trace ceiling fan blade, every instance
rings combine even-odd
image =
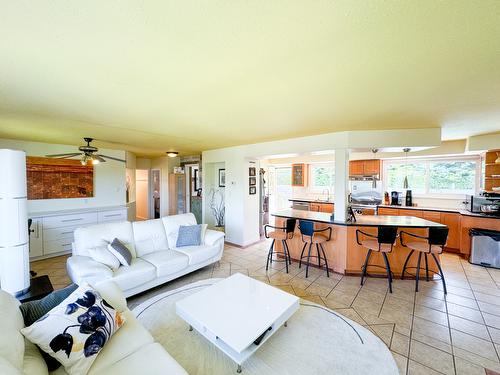
[[[65,153],[63,154],[59,154],[45,155],[46,157],[63,158],[73,157],[82,154],[80,153]]]
[[[106,155],[101,155],[103,154],[99,155],[101,157],[113,160],[118,161],[125,163],[126,161],[122,159],[117,158],[108,156]]]
[[[94,158],[98,160],[100,161],[98,162],[106,162],[106,160],[104,158],[97,154],[94,154],[93,157]]]

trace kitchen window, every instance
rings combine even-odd
[[[466,194],[474,194],[478,185],[479,171],[479,159],[475,157],[473,158],[422,159],[396,160],[388,160],[384,161],[384,185],[386,191],[403,191],[403,183],[405,174],[408,178],[409,189],[416,195],[431,197],[442,197],[446,196],[455,197],[462,196]]]
[[[334,167],[326,164],[311,164],[309,168],[310,176],[310,187],[316,190],[328,189],[332,192],[334,184],[335,178],[334,171]]]

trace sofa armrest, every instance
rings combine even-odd
[[[82,282],[86,282],[90,284],[96,284],[96,283],[113,277],[113,273],[111,269],[103,264],[95,261],[92,258],[84,256],[70,256],[67,261],[67,271],[72,281],[77,284],[81,284]]]
[[[213,246],[217,241],[224,238],[225,237],[225,233],[223,232],[207,229],[205,235],[204,241],[205,245]]]
[[[120,312],[127,310],[127,303],[123,293],[119,286],[113,281],[109,280],[105,280],[97,283],[92,286],[101,294],[102,298],[106,300],[114,309]]]

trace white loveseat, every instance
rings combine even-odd
[[[224,233],[207,229],[202,246],[192,246],[176,248],[178,232],[181,225],[196,225],[195,216],[191,213],[187,214],[175,215],[147,221],[106,223],[79,228],[74,233],[73,253],[67,262],[68,273],[73,282],[79,284],[85,281],[92,285],[105,280],[113,280],[122,290],[126,297],[128,297],[169,281],[220,260],[222,256],[224,245]],[[108,267],[95,261],[90,257],[89,249],[105,245],[111,242],[116,237],[127,246],[131,252],[133,257],[131,266],[121,266],[115,271]]]
[[[186,371],[180,366],[160,344],[154,342],[153,338],[145,328],[138,322],[133,313],[128,310],[125,299],[118,286],[112,282],[103,282],[95,287],[102,297],[125,316],[125,323],[102,349],[89,371],[88,375],[151,375],[162,374],[187,375]],[[49,375],[48,369],[38,349],[35,345],[24,338],[20,331],[24,326],[23,318],[19,306],[19,302],[9,294],[0,290],[0,375]],[[61,367],[55,371],[49,374],[53,375],[66,375],[65,368]]]

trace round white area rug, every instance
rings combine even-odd
[[[282,327],[269,338],[242,366],[244,375],[290,374],[304,375],[309,374],[398,374],[398,369],[391,353],[381,340],[365,328],[335,312],[310,302],[302,300],[298,311],[289,319],[287,327]],[[192,375],[211,375],[236,374],[237,365],[211,343],[195,330],[189,331],[188,324],[176,315],[174,303],[222,279],[206,279],[156,296],[136,307],[133,311],[139,320],[151,333],[156,340]]]

